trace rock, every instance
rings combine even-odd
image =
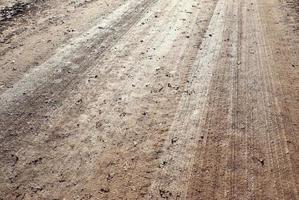
[[[105,187],[104,187],[100,189],[100,192],[103,193],[109,193],[110,191],[110,189]]]
[[[31,190],[35,193],[39,192],[37,191],[41,191],[44,189],[42,187],[38,186],[31,186]]]
[[[180,139],[176,137],[175,137],[171,139],[171,143],[174,144],[175,143]]]

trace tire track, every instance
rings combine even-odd
[[[280,27],[270,27],[269,25],[275,20],[277,20],[277,16],[279,12],[275,6],[275,2],[270,1],[264,4],[258,5],[256,9],[259,10],[258,17],[261,23],[259,25],[264,34],[259,40],[260,43],[265,45],[265,48],[260,49],[262,53],[270,58],[264,63],[264,74],[268,75],[267,79],[268,83],[269,98],[268,107],[271,107],[275,112],[280,114],[274,115],[268,110],[268,114],[275,122],[274,127],[277,133],[278,140],[274,140],[280,150],[277,156],[278,161],[282,167],[281,171],[283,174],[280,178],[289,177],[293,180],[281,185],[288,185],[288,189],[284,189],[285,195],[288,198],[295,198],[288,195],[294,192],[297,199],[298,197],[298,181],[296,181],[296,160],[288,146],[290,139],[295,143],[299,140],[295,133],[296,124],[292,123],[290,117],[294,117],[290,114],[284,114],[285,107],[292,106],[296,109],[296,106],[289,104],[286,99],[294,100],[296,94],[296,86],[289,85],[289,88],[295,95],[290,98],[283,87],[282,82],[289,81],[288,78],[291,76],[288,68],[283,68],[280,66],[289,66],[296,62],[294,56],[296,57],[296,43],[291,45],[286,45],[284,38],[280,35],[289,28],[284,24],[280,24]],[[275,15],[267,18],[262,18],[263,11],[264,13],[266,8],[274,10]],[[282,57],[276,56],[275,58],[275,49],[280,48],[279,54]],[[271,31],[271,33],[266,32],[274,28],[279,30],[275,31]],[[276,40],[280,41],[277,45]]]
[[[292,182],[294,175],[290,174],[288,165],[289,161],[285,160],[286,156],[282,142],[281,133],[283,130],[279,128],[281,123],[278,119],[280,113],[275,106],[276,97],[274,92],[276,85],[272,76],[271,67],[274,67],[272,55],[267,52],[266,48],[271,48],[271,44],[266,45],[265,41],[265,33],[262,26],[258,8],[259,2],[256,1],[252,2],[246,2],[243,10],[245,11],[244,22],[244,33],[245,33],[242,50],[244,61],[246,68],[241,74],[246,77],[245,85],[240,85],[241,90],[248,91],[248,95],[240,93],[240,97],[247,96],[249,99],[247,106],[245,101],[241,99],[241,104],[245,105],[245,110],[253,110],[252,115],[248,118],[254,133],[250,143],[252,153],[248,161],[251,177],[250,186],[248,189],[248,198],[255,198],[262,199],[266,198],[277,199],[296,199],[296,187]],[[237,186],[241,180],[235,183]]]
[[[247,31],[247,28],[249,25],[248,21],[251,19],[246,15],[247,10],[246,3],[247,2],[241,1],[239,5],[240,12],[242,13],[239,25],[239,29],[242,29],[242,34],[239,38],[239,60],[240,65],[237,72],[238,74],[238,78],[236,86],[236,90],[238,90],[238,103],[242,109],[243,113],[249,112],[246,118],[246,125],[245,127],[247,132],[246,139],[246,151],[248,151],[248,154],[246,162],[247,184],[246,199],[256,199],[258,191],[256,181],[257,176],[256,173],[260,168],[260,163],[258,163],[261,155],[260,148],[258,144],[258,135],[256,134],[257,130],[255,128],[256,125],[252,122],[258,121],[256,119],[258,108],[257,110],[256,101],[257,103],[256,97],[258,96],[257,91],[252,85],[257,79],[252,73],[251,66],[255,65],[250,59],[249,48],[250,50],[250,44],[248,40],[253,37],[252,33]],[[235,116],[240,115],[236,110]],[[236,117],[235,121],[238,121],[238,117]],[[242,99],[242,90],[244,94]],[[234,184],[238,184],[236,181]]]
[[[224,199],[231,195],[235,190],[233,182],[235,182],[235,166],[240,166],[240,159],[235,159],[234,151],[238,152],[243,142],[234,142],[234,138],[238,139],[241,130],[231,114],[236,112],[237,104],[233,104],[238,96],[235,94],[237,90],[234,81],[237,76],[236,69],[238,67],[237,63],[238,43],[238,32],[232,30],[238,30],[238,21],[233,18],[239,19],[238,6],[238,2],[234,1],[227,1],[225,26],[220,58],[218,59],[216,67],[213,73],[209,95],[208,106],[202,117],[206,119],[200,126],[204,133],[205,137],[204,144],[199,143],[195,163],[193,167],[193,172],[187,199]],[[242,194],[237,193],[241,199],[243,194]]]
[[[191,182],[187,199],[298,199],[295,177],[288,154],[285,132],[281,118],[278,95],[275,88],[280,87],[274,77],[272,69],[275,65],[273,57],[272,43],[267,43],[265,30],[262,30],[268,26],[262,24],[259,7],[262,3],[255,1],[246,2],[242,1],[228,1],[227,13],[234,12],[225,17],[232,19],[225,22],[229,30],[238,30],[238,32],[226,33],[230,36],[229,41],[232,46],[223,46],[223,52],[228,52],[227,57],[232,56],[232,63],[225,61],[221,61],[221,57],[217,59],[218,66],[213,74],[208,95],[208,103],[204,106],[208,109],[202,113],[206,120],[198,126],[206,135],[203,147],[198,149]],[[227,99],[231,99],[230,111],[226,114]],[[224,67],[232,67],[229,73]],[[225,84],[231,85],[231,91],[225,91],[230,87]],[[231,144],[227,145],[228,135]],[[225,124],[229,125],[229,121],[232,125],[225,128]],[[224,39],[228,36],[224,34]]]
[[[272,44],[267,44],[265,35],[267,33],[263,30],[268,27],[266,24],[262,24],[262,20],[260,16],[261,9],[259,7],[262,5],[255,2],[256,16],[257,22],[255,25],[257,29],[261,30],[261,34],[257,34],[258,49],[260,57],[260,70],[263,77],[264,83],[264,87],[267,94],[264,99],[265,99],[265,114],[269,121],[268,125],[270,132],[268,135],[269,145],[272,150],[273,158],[275,161],[275,171],[276,173],[273,178],[279,178],[277,181],[277,191],[280,196],[275,196],[279,199],[298,199],[298,193],[295,180],[295,175],[292,170],[291,162],[288,154],[286,137],[284,128],[282,127],[283,123],[280,119],[281,117],[280,115],[281,111],[277,96],[276,87],[280,88],[280,80],[275,80],[273,74],[273,68],[275,67],[275,63],[273,61],[273,50]],[[282,56],[282,60],[286,60],[288,59]]]
[[[180,199],[186,198],[187,187],[190,176],[190,172],[193,158],[198,140],[200,137],[200,133],[198,133],[198,124],[201,119],[201,115],[205,107],[208,90],[213,70],[215,66],[214,62],[219,56],[221,46],[224,16],[225,6],[226,5],[225,1],[220,0],[218,2],[203,42],[197,57],[190,72],[189,83],[185,90],[187,94],[183,95],[177,110],[176,116],[170,129],[168,138],[165,143],[164,146],[160,161],[160,169],[157,170],[149,192],[148,198],[153,199],[167,198]]]

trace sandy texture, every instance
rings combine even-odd
[[[299,53],[297,5],[295,1],[271,0],[264,1],[252,0],[101,0],[86,1],[55,0],[40,2],[26,10],[1,22],[0,53],[0,199],[52,199],[216,199],[289,199],[299,199],[299,154],[298,150],[299,116]]]

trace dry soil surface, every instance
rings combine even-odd
[[[299,3],[295,0],[70,0],[42,0],[20,1],[6,0],[0,2],[0,200],[23,199],[28,200],[139,199],[188,199],[219,200],[228,199],[245,200],[260,199],[295,200],[299,198]]]

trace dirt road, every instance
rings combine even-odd
[[[294,0],[137,0],[79,0],[27,1],[16,6],[14,1],[6,0],[0,9],[0,200],[21,199],[31,200],[40,199],[190,199],[279,199],[291,200],[299,199],[299,47],[299,3]]]

